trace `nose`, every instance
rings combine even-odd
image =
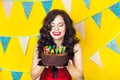
[[[54,29],[55,30],[59,30],[59,27],[56,25]]]

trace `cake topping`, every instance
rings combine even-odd
[[[51,46],[50,44],[49,46],[45,46],[44,49],[44,54],[61,54],[65,53],[66,47],[67,46],[57,46],[53,45]]]

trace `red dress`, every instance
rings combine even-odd
[[[41,75],[40,80],[72,80],[70,73],[69,73],[65,67],[63,68],[58,68],[57,73],[57,77],[55,79],[53,76],[52,68],[50,66],[49,68],[45,68]]]

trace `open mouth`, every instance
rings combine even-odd
[[[55,36],[58,36],[62,33],[60,32],[53,32],[54,37]]]

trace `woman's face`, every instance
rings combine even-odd
[[[50,35],[52,36],[53,40],[57,40],[64,39],[64,37],[66,30],[66,26],[64,21],[62,17],[63,16],[57,15],[54,20],[54,21],[51,22],[51,28]]]

